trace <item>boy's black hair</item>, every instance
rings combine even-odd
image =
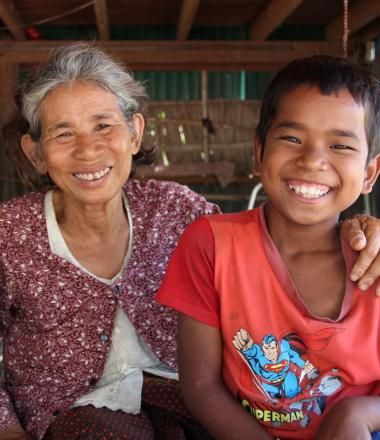
[[[368,161],[380,153],[380,81],[364,66],[350,62],[344,58],[318,55],[292,61],[277,73],[268,86],[263,98],[259,122],[255,132],[260,143],[264,148],[268,131],[275,117],[280,99],[285,95],[301,85],[317,86],[323,95],[329,95],[343,89],[347,89],[357,103],[363,106],[365,113],[365,129],[369,150]]]

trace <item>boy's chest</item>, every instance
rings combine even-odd
[[[339,255],[312,255],[303,255],[284,259],[287,268],[291,279],[300,298],[313,315],[335,319],[339,316],[344,298],[346,282],[346,270],[343,257]]]

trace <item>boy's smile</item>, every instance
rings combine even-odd
[[[368,146],[365,129],[365,112],[363,107],[355,102],[348,90],[343,89],[330,95],[322,95],[318,88],[307,85],[303,85],[282,96],[278,104],[276,115],[268,132],[264,148],[256,144],[256,154],[258,169],[264,188],[270,199],[268,212],[275,215],[279,221],[300,225],[313,225],[327,222],[330,226],[336,223],[340,212],[347,208],[363,193],[367,193],[371,190],[373,177],[377,177],[377,162],[375,158],[367,167]]]

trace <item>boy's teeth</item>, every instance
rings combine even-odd
[[[99,179],[107,174],[110,170],[110,168],[109,167],[105,168],[105,169],[97,171],[94,173],[74,173],[75,177],[81,180],[91,181]]]
[[[305,198],[317,198],[325,195],[329,190],[329,188],[324,186],[316,185],[299,185],[289,184],[290,189],[294,191],[297,194]]]

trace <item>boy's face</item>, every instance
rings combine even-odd
[[[327,96],[321,94],[318,88],[305,85],[297,88],[282,97],[277,108],[277,114],[268,132],[265,148],[256,142],[256,156],[258,164],[258,171],[265,190],[271,201],[270,205],[283,216],[298,224],[309,225],[327,221],[336,220],[339,213],[352,204],[360,194],[370,192],[379,171],[380,160],[376,158],[366,165],[368,150],[364,123],[365,115],[363,107],[357,104],[346,88]]]

